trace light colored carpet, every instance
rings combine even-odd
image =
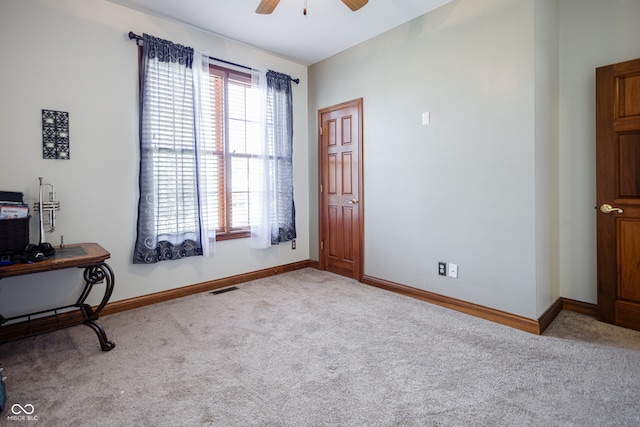
[[[8,376],[8,404],[33,405],[38,426],[200,426],[564,426],[640,426],[640,333],[597,322],[590,317],[563,311],[543,336],[537,336],[365,285],[322,271],[306,269],[239,285],[237,290],[217,295],[205,293],[104,317],[99,320],[117,347],[110,352],[101,352],[93,330],[80,326],[0,346],[0,359]],[[0,417],[0,425],[16,425],[7,409]]]

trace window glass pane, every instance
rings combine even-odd
[[[228,136],[229,140],[229,150],[230,154],[239,153],[246,153],[246,123],[244,120],[232,119],[230,117],[229,124]]]
[[[257,91],[253,90],[245,83],[238,83],[230,80],[229,85],[229,149],[230,153],[243,153],[255,155],[261,154],[261,137],[260,133],[262,128],[259,123],[259,113]]]
[[[228,96],[229,100],[228,113],[230,119],[239,119],[244,120],[245,116],[246,96],[246,89],[245,85],[234,84],[230,82],[228,86]]]
[[[249,159],[245,157],[238,157],[232,156],[231,173],[232,171],[232,191],[236,192],[239,191],[248,191],[249,187]]]
[[[249,226],[249,217],[248,213],[249,209],[248,196],[248,192],[233,192],[232,195],[233,202],[232,203],[232,209],[231,228],[234,229],[244,228]]]
[[[258,155],[262,154],[261,143],[262,139],[260,134],[261,130],[260,124],[256,121],[250,121],[246,123],[246,129],[247,141],[246,139],[247,154]]]
[[[232,181],[231,185],[232,191],[231,197],[232,201],[231,217],[232,216],[231,224],[232,228],[241,227],[249,226],[249,213],[248,209],[249,191],[249,159],[245,157],[231,157],[231,165]]]

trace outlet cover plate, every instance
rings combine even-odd
[[[446,276],[447,274],[447,270],[446,263],[444,262],[439,262],[438,265],[438,274],[441,276]]]

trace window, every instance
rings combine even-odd
[[[295,238],[295,207],[293,201],[293,142],[291,77],[283,73],[254,71],[252,75],[211,65],[208,57],[190,48],[144,34],[140,65],[140,161],[138,219],[134,263],[148,263],[199,255],[208,255],[211,238],[224,239],[252,236],[251,247],[257,249],[267,248]]]
[[[261,149],[257,144],[261,140],[257,134],[261,130],[255,103],[255,93],[251,89],[251,75],[244,73],[210,65],[210,129],[205,131],[206,143],[204,162],[210,180],[208,188],[217,189],[207,196],[206,212],[211,230],[215,231],[217,240],[250,236],[250,212],[249,205],[251,182],[251,166]],[[193,110],[189,108],[193,101],[191,94],[184,90],[184,109],[165,111],[159,123],[159,149],[152,154],[154,162],[162,174],[170,179],[178,174],[190,176],[189,182],[195,181],[195,153],[190,143],[193,139],[193,129],[188,125],[193,119]],[[194,186],[184,186],[188,194],[177,194],[172,190],[162,191],[158,203],[158,226],[160,230],[195,229],[196,215],[187,219],[176,214],[178,204],[191,204],[195,198],[193,191]],[[167,85],[161,89],[168,92],[174,92],[179,88]],[[165,139],[170,143],[164,145],[162,135],[171,136]],[[178,135],[178,144],[174,141]]]
[[[292,179],[292,109],[290,97],[290,77],[274,72],[269,72],[264,82],[272,81],[272,88],[267,96],[268,112],[263,112],[264,95],[261,88],[252,85],[252,76],[246,73],[209,65],[210,88],[211,132],[206,135],[210,145],[206,151],[214,154],[207,165],[211,179],[216,180],[209,186],[217,188],[216,198],[210,197],[207,204],[209,223],[216,234],[218,240],[250,236],[252,224],[265,223],[264,215],[266,211],[269,218],[266,222],[271,234],[271,245],[295,238],[295,227]],[[285,80],[288,84],[277,83]],[[270,190],[274,193],[266,195]]]
[[[208,202],[209,221],[215,229],[218,240],[249,236],[251,214],[249,202],[253,186],[251,171],[256,169],[256,158],[262,150],[258,145],[261,140],[259,133],[262,128],[260,124],[255,91],[251,89],[251,75],[210,65],[210,98],[213,123],[210,136],[212,157],[210,168],[215,172],[211,175],[217,179],[217,198]]]

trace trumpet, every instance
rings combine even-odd
[[[39,219],[40,235],[39,244],[46,242],[45,233],[47,232],[52,233],[55,229],[55,224],[56,216],[55,212],[60,210],[60,202],[56,200],[55,187],[51,184],[47,183],[43,183],[43,178],[39,177],[40,186],[39,187],[39,202],[34,203],[34,209],[39,211]],[[43,194],[45,190],[45,187],[49,187],[50,191],[49,192],[47,201],[44,200]],[[45,212],[47,216],[45,221]],[[45,231],[45,225],[47,226]]]

